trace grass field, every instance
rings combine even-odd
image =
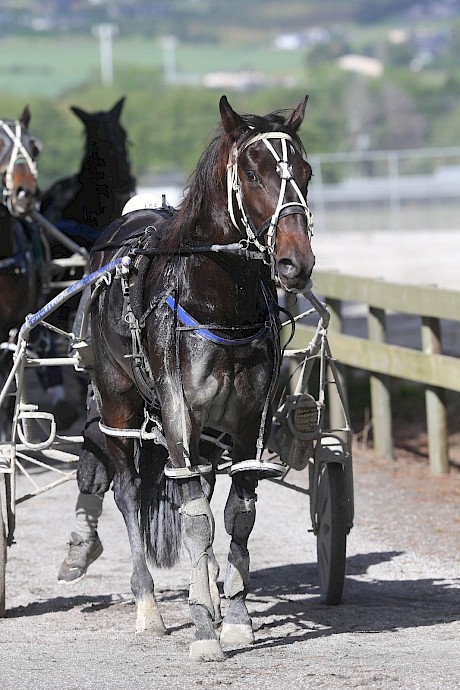
[[[16,94],[20,96],[39,95],[50,98],[58,98],[72,88],[99,78],[100,70],[99,42],[95,37],[59,37],[51,38],[35,37],[0,38],[1,63],[0,68],[0,92]],[[197,80],[208,71],[245,69],[255,70],[278,77],[301,77],[305,70],[305,57],[303,51],[275,51],[264,45],[233,48],[207,44],[179,44],[175,52],[176,69],[178,77]],[[113,45],[114,78],[116,82],[117,66],[135,66],[163,70],[163,45],[161,40],[148,40],[141,37],[115,38]]]

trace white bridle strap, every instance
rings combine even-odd
[[[18,158],[23,157],[27,164],[32,175],[37,179],[38,173],[36,164],[22,142],[21,137],[22,126],[20,121],[14,121],[15,131],[13,131],[7,122],[0,120],[0,126],[5,132],[11,140],[13,145],[12,151],[6,170],[6,194],[10,195],[12,190],[13,182],[13,171]]]
[[[233,193],[237,201],[240,217],[240,221],[246,230],[247,238],[250,242],[256,245],[258,249],[272,254],[274,250],[275,238],[275,233],[282,210],[290,206],[303,207],[307,220],[308,233],[312,233],[313,224],[311,212],[302,193],[292,175],[292,168],[289,163],[288,156],[287,142],[293,143],[292,136],[282,132],[269,132],[257,134],[250,138],[239,151],[235,142],[230,153],[227,168],[227,187],[228,211],[233,224],[237,229],[241,229],[236,220],[233,205]],[[239,155],[251,145],[262,140],[277,162],[276,170],[281,179],[280,190],[277,205],[271,219],[267,234],[267,245],[261,244],[252,229],[245,212],[242,196],[237,164]],[[299,201],[283,203],[288,180],[293,188]],[[281,142],[282,157],[280,157],[269,139],[275,139]]]

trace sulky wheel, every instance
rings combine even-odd
[[[5,581],[6,571],[7,549],[7,544],[5,523],[3,515],[2,500],[3,502],[2,487],[0,484],[0,618],[5,616]],[[3,476],[0,472],[0,482],[3,483]]]
[[[346,499],[347,493],[346,476],[342,464],[334,462],[326,462],[321,469],[318,486],[317,503],[317,521],[318,525],[317,540],[317,552],[319,580],[322,602],[331,605],[339,604],[341,600],[343,591],[345,572],[347,525],[347,504]]]

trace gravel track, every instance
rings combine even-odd
[[[72,587],[57,584],[56,576],[72,521],[77,488],[73,481],[19,505],[16,543],[9,550],[7,568],[7,617],[0,621],[1,690],[51,690],[62,686],[67,690],[211,688],[253,689],[306,688],[460,688],[460,595],[459,520],[460,476],[430,478],[424,466],[409,462],[385,461],[357,450],[355,458],[356,523],[349,537],[346,585],[342,604],[331,608],[320,603],[317,583],[315,538],[309,531],[309,500],[306,494],[265,481],[260,484],[256,526],[250,540],[252,577],[248,604],[256,632],[255,646],[227,650],[225,663],[198,664],[188,661],[188,646],[192,636],[187,607],[188,560],[185,555],[177,568],[155,572],[156,591],[170,635],[160,639],[134,635],[135,609],[130,591],[131,560],[123,521],[115,506],[111,492],[107,495],[99,530],[105,549],[101,557],[90,569],[86,578]],[[224,531],[222,512],[229,485],[227,476],[219,476],[213,506],[216,522],[215,551],[222,568],[229,540]],[[288,479],[303,488],[304,474],[291,472]]]

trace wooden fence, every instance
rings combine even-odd
[[[329,336],[332,352],[338,363],[370,372],[371,409],[374,446],[376,452],[385,457],[393,457],[391,401],[389,376],[424,384],[425,389],[426,409],[430,467],[434,475],[448,473],[448,450],[447,417],[444,399],[445,390],[460,392],[460,358],[442,354],[441,331],[441,320],[460,321],[460,292],[432,287],[423,287],[392,283],[374,279],[355,277],[329,271],[315,271],[314,280],[316,293],[322,296],[327,303],[331,317]],[[417,350],[387,343],[386,316],[388,312],[397,312],[421,317],[420,321],[422,350]],[[367,305],[367,339],[342,333],[343,320],[342,309],[344,301]],[[298,325],[295,336],[288,347],[301,348],[311,339],[313,330],[310,326]],[[330,410],[333,426],[341,427],[340,408],[331,399]]]

